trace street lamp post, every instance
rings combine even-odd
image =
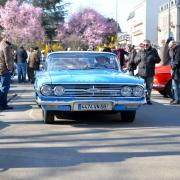
[[[116,0],[116,22],[118,22],[118,0]]]
[[[176,37],[177,35],[176,41],[179,42],[180,42],[180,0],[178,0],[176,5],[177,7],[177,24],[176,28],[177,26],[176,33]]]
[[[171,13],[170,4],[170,0],[169,0],[168,5],[168,37],[172,36],[171,35]]]
[[[117,32],[116,36],[118,37],[118,32],[119,34],[118,30],[119,30],[118,17],[118,0],[116,0],[115,5],[116,5],[115,10],[116,8],[116,20],[117,28]]]

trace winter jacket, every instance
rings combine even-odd
[[[26,63],[27,61],[27,57],[28,57],[27,53],[23,47],[20,47],[17,51],[16,55],[17,57],[16,56],[17,62],[18,63]]]
[[[135,62],[135,58],[137,54],[137,53],[135,49],[134,49],[129,53],[128,58],[128,69],[131,70],[131,71],[136,69],[137,65]]]
[[[173,57],[172,69],[173,71],[172,78],[175,80],[180,81],[180,45],[179,45],[175,47]]]
[[[125,63],[125,55],[128,55],[129,53],[123,49],[119,48],[117,50],[117,54],[121,67],[123,67]]]
[[[36,70],[38,65],[39,60],[38,57],[38,53],[35,49],[30,55],[28,63],[28,67],[33,69]]]
[[[140,50],[137,54],[135,58],[135,63],[138,64],[138,75],[142,77],[153,77],[155,74],[155,64],[160,62],[161,60],[156,49],[151,47],[147,50]]]
[[[103,50],[103,52],[112,52],[110,47],[105,47]]]
[[[4,40],[3,39],[0,43],[0,75],[6,74],[8,72],[13,70],[13,65],[14,65],[12,53],[11,44],[8,42]]]

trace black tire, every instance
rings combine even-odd
[[[161,93],[160,94],[166,97],[167,95],[165,89],[157,92]]]
[[[121,114],[121,121],[130,123],[134,121],[135,119],[136,111],[122,111]]]
[[[172,81],[170,80],[165,87],[164,90],[158,92],[160,93],[160,94],[167,98],[173,98],[172,84]]]
[[[167,84],[165,88],[166,95],[171,98],[173,98],[172,84],[172,83],[171,79]]]
[[[49,111],[43,110],[43,120],[45,124],[50,124],[54,123],[54,113],[51,111]]]
[[[63,119],[65,115],[63,112],[59,112],[55,114],[56,118],[61,119]]]

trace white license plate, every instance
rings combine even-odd
[[[79,103],[75,106],[76,108],[75,109],[79,111],[103,111],[112,110],[112,104],[110,103]]]

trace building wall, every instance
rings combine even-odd
[[[145,39],[146,33],[146,28],[145,30],[146,24],[145,18],[146,16],[146,3],[144,2],[140,4],[136,8],[134,21],[133,19],[133,25],[132,40],[133,44],[138,45]]]
[[[143,2],[137,5],[134,10],[134,17],[129,19],[128,22],[130,38],[131,43],[134,45],[138,46],[145,38],[145,32],[146,34],[145,29],[146,23],[145,19],[146,15],[146,4],[144,0]]]
[[[157,45],[158,43],[158,33],[157,29],[158,25],[158,18],[159,8],[161,4],[166,2],[168,0],[144,0],[134,8],[134,17],[129,19],[128,18],[129,31],[130,35],[131,43],[135,45],[139,45],[144,39],[149,39],[152,43]]]
[[[158,43],[158,33],[157,29],[158,25],[158,15],[160,10],[159,9],[159,8],[161,4],[166,2],[168,0],[146,0],[146,9],[147,7],[146,12],[147,12],[146,15],[146,38],[150,40],[151,40],[152,43],[157,45]]]
[[[179,27],[178,24],[178,9],[176,5],[176,1],[175,0],[171,0],[170,3],[170,10],[168,5],[169,5],[168,1],[160,6],[159,18],[158,23],[158,44],[161,46],[163,46],[169,36],[173,36],[175,40],[177,40],[178,34],[177,28]],[[170,30],[170,35],[169,33]],[[170,22],[169,20],[170,18]]]

